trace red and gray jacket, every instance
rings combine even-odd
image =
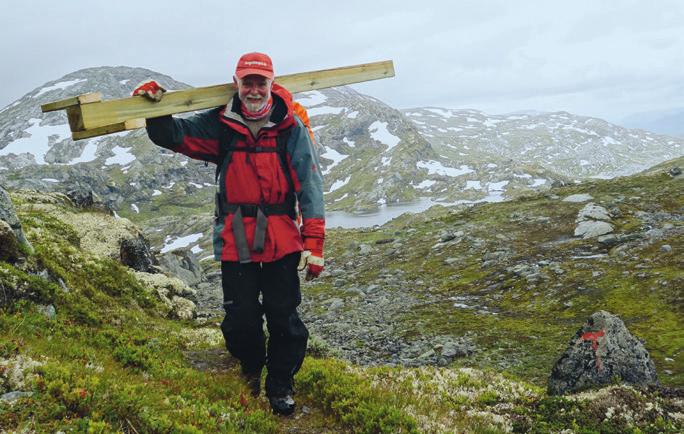
[[[215,259],[223,261],[258,262],[272,262],[290,253],[305,250],[322,251],[325,231],[322,178],[319,163],[306,127],[292,112],[292,95],[285,89],[274,83],[272,91],[274,108],[268,122],[254,138],[240,114],[240,102],[236,95],[227,106],[202,112],[186,119],[166,116],[147,120],[147,133],[155,144],[195,159],[211,162],[217,165],[218,192],[213,242]],[[297,227],[296,212],[301,213],[302,227]]]

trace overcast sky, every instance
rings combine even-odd
[[[578,0],[460,1],[312,1],[296,0],[248,2],[198,0],[181,2],[157,1],[5,1],[0,19],[2,67],[0,71],[0,108],[47,82],[84,67],[125,65],[150,68],[197,87],[230,81],[237,58],[246,51],[262,51],[272,55],[278,75],[390,59],[395,62],[396,78],[352,86],[397,108],[428,106],[477,109],[493,114],[522,110],[565,111],[617,121],[629,114],[684,106],[684,0]]]

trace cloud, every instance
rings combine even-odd
[[[285,4],[266,1],[258,4],[211,1],[171,4],[157,0],[141,3],[125,0],[114,3],[75,1],[58,3],[38,0],[5,4],[0,36],[6,41],[13,41],[3,52],[5,68],[0,71],[0,107],[44,83],[81,68],[104,65],[142,66],[197,86],[230,81],[236,59],[245,51],[266,51],[274,58],[277,73],[284,74],[389,59],[395,60],[396,78],[353,86],[396,107],[442,105],[457,108],[463,104],[499,112],[510,109],[564,109],[570,106],[576,113],[609,117],[630,111],[646,111],[665,102],[681,105],[684,95],[675,84],[684,81],[684,3],[672,0],[653,2],[629,0],[618,2],[583,0],[563,3],[533,0],[522,2],[499,1],[425,1],[412,3],[381,0],[375,2],[351,0],[331,10],[327,2],[291,0]]]

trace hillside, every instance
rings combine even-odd
[[[132,224],[101,211],[76,209],[65,196],[16,191],[11,197],[35,253],[24,251],[17,262],[0,262],[1,311],[0,320],[0,429],[8,431],[151,432],[561,432],[680,432],[684,426],[681,392],[669,389],[640,390],[616,386],[565,397],[549,397],[541,389],[551,366],[579,325],[595,310],[607,309],[621,316],[634,334],[645,340],[664,385],[683,386],[682,267],[682,176],[671,177],[665,170],[684,163],[682,158],[650,173],[558,189],[500,204],[484,204],[465,209],[436,208],[421,216],[405,216],[375,230],[335,230],[330,232],[329,267],[322,281],[304,287],[304,315],[314,335],[303,369],[296,378],[300,408],[295,418],[278,418],[269,414],[266,400],[247,398],[234,361],[224,352],[216,319],[173,320],[163,300],[164,292],[150,287],[150,280],[117,262],[120,234],[139,234]],[[572,237],[576,216],[585,203],[562,200],[577,194],[591,194],[591,201],[609,207],[615,236],[598,240]],[[446,360],[448,346],[465,356]],[[340,353],[360,366],[335,358]]]
[[[643,130],[629,129],[598,119],[564,112],[544,113],[516,113],[505,115],[491,115],[475,110],[454,110],[438,108],[416,108],[402,111],[417,127],[420,132],[434,147],[436,151],[452,159],[459,158],[468,163],[472,160],[485,161],[499,165],[503,162],[512,161],[520,165],[527,165],[575,180],[583,180],[589,178],[608,178],[632,174],[663,161],[684,155],[684,140]],[[527,182],[533,183],[532,176],[527,176]]]
[[[600,120],[564,113],[526,115],[490,116],[477,111],[422,108],[399,111],[376,99],[346,87],[294,95],[308,109],[319,146],[327,209],[359,214],[376,211],[386,205],[416,201],[424,198],[443,203],[496,202],[590,177],[632,173],[653,164],[683,154],[682,140],[636,130],[628,130]],[[62,112],[40,113],[40,104],[87,92],[102,91],[105,98],[120,98],[128,95],[135,83],[152,76],[168,89],[181,89],[189,86],[161,73],[141,68],[119,66],[90,68],[76,71],[37,87],[0,111],[0,181],[10,188],[34,188],[48,191],[93,190],[118,214],[140,222],[159,215],[177,215],[181,221],[201,210],[211,213],[214,180],[212,168],[152,145],[142,130],[74,142],[69,137],[66,115]],[[175,237],[184,233],[165,233]]]
[[[363,364],[420,365],[447,364],[452,361],[440,356],[440,349],[448,344],[467,357],[456,358],[455,365],[508,371],[543,386],[553,363],[578,324],[596,310],[604,309],[621,316],[632,332],[645,341],[665,385],[684,386],[684,301],[681,290],[684,286],[682,247],[684,243],[684,177],[667,173],[674,167],[684,167],[683,157],[638,175],[583,183],[500,203],[457,208],[435,207],[426,213],[402,216],[381,227],[362,230],[335,230],[329,235],[327,271],[323,279],[311,287],[304,315],[314,330],[347,358]],[[584,239],[574,236],[578,215],[590,202],[606,208],[613,231],[605,236]]]

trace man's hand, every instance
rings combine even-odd
[[[142,96],[150,101],[157,102],[161,101],[166,90],[154,80],[148,79],[138,84],[132,92],[130,96]]]
[[[324,268],[324,262],[322,248],[323,241],[314,238],[304,239],[304,246],[306,250],[302,251],[299,267],[301,271],[306,265],[307,271],[305,279],[308,281],[312,280],[318,277]]]

